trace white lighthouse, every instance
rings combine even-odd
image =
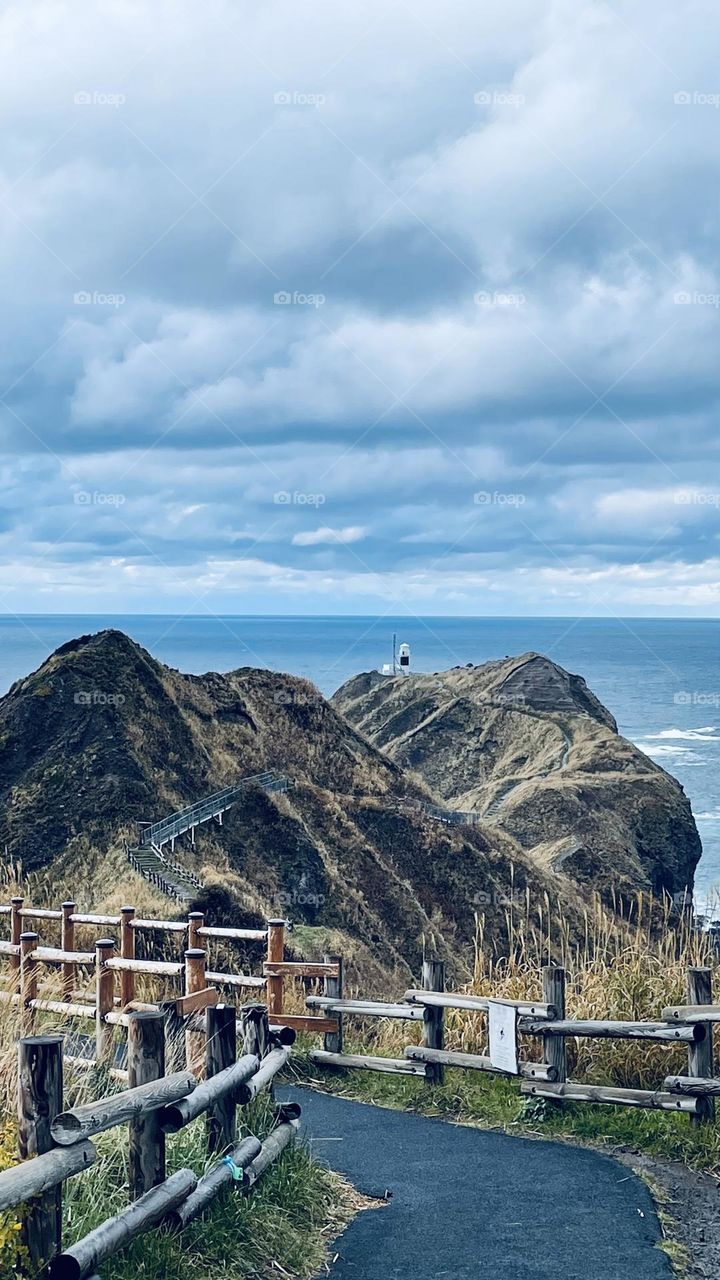
[[[410,662],[411,656],[409,643],[401,643],[398,649],[398,664],[401,674],[406,675],[410,674]]]

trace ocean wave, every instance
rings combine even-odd
[[[720,741],[720,736],[716,732],[717,726],[712,725],[693,729],[686,729],[672,728],[663,730],[658,733],[645,735],[645,741],[666,740],[683,740],[700,742],[707,741]]]
[[[720,821],[720,808],[710,811],[700,812],[694,814],[696,821]]]
[[[696,752],[687,747],[670,745],[657,745],[653,744],[647,745],[642,742],[638,744],[643,751],[648,755],[652,757],[666,757],[695,759],[699,758]]]

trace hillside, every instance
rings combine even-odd
[[[517,840],[540,870],[555,872],[563,881],[596,888],[605,896],[637,890],[678,894],[691,884],[702,849],[690,806],[679,783],[617,732],[617,724],[579,676],[570,674],[540,654],[530,654],[429,675],[389,678],[370,672],[351,679],[336,692],[331,703],[397,766],[416,772],[448,808],[474,811],[488,824]]]
[[[0,701],[0,844],[29,871],[47,869],[56,884],[96,907],[119,886],[132,898],[132,876],[123,853],[123,839],[136,840],[138,821],[156,819],[259,770],[274,769],[294,779],[293,790],[277,797],[254,788],[226,814],[224,825],[200,828],[194,850],[185,836],[175,854],[201,875],[206,885],[198,903],[212,906],[214,918],[255,920],[267,914],[284,914],[313,928],[332,929],[347,955],[360,955],[388,970],[418,963],[424,945],[433,943],[449,958],[469,953],[478,902],[487,916],[487,937],[501,939],[505,926],[505,902],[510,892],[528,892],[533,903],[557,897],[558,883],[552,872],[536,867],[514,839],[493,825],[454,829],[430,820],[418,806],[428,797],[423,787],[347,722],[308,681],[248,667],[225,674],[185,675],[164,666],[121,632],[106,631],[62,645],[35,673],[17,682]],[[581,918],[578,896],[562,890],[570,921]]]

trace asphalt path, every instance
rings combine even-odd
[[[643,1182],[612,1158],[563,1143],[510,1136],[355,1102],[303,1088],[281,1088],[278,1097],[301,1103],[303,1130],[316,1157],[344,1175],[364,1194],[386,1200],[381,1207],[359,1213],[335,1245],[338,1257],[329,1270],[332,1280],[522,1280],[672,1280],[668,1258],[656,1246],[661,1234],[652,1200]]]

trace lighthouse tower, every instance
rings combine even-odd
[[[398,649],[398,664],[401,674],[408,676],[410,672],[410,646],[406,643],[401,643]]]

